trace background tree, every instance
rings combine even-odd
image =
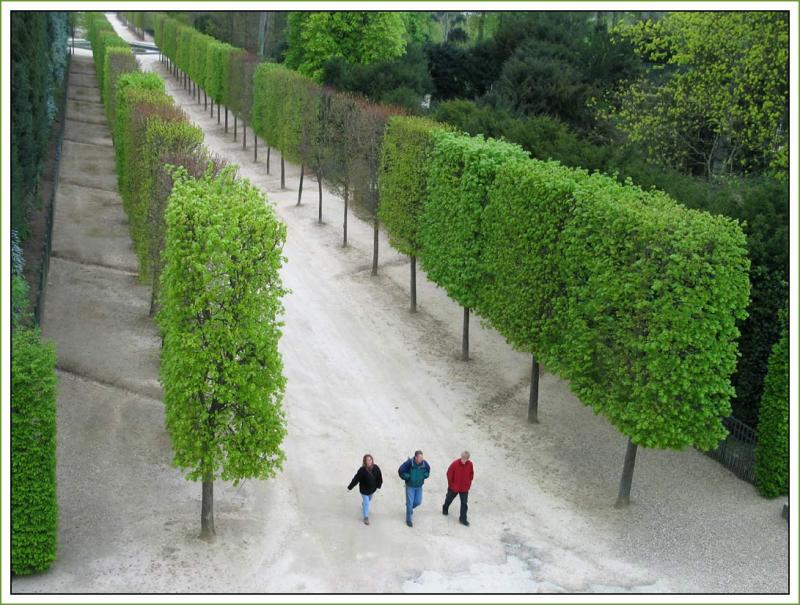
[[[335,57],[346,57],[350,62],[365,64],[401,56],[405,50],[406,38],[405,20],[400,13],[384,12],[292,12],[288,18],[288,49],[286,55],[286,64],[317,81],[321,81],[324,63]]]
[[[202,481],[201,537],[208,539],[214,536],[213,485],[215,478],[237,482],[245,478],[270,478],[281,469],[285,456],[280,447],[287,430],[281,402],[285,384],[278,345],[284,290],[279,276],[286,230],[260,191],[246,181],[235,179],[230,168],[215,178],[209,172],[200,179],[190,179],[180,172],[167,205],[165,263],[161,278],[162,307],[157,316],[164,339],[161,364],[167,427],[174,447],[173,464],[187,472],[187,479]]]
[[[619,28],[620,34],[633,43],[637,51],[660,77],[637,80],[615,100],[620,108],[612,114],[618,126],[633,141],[642,143],[652,159],[664,164],[707,176],[770,169],[782,175],[787,168],[785,150],[788,143],[788,14],[779,12],[736,11],[732,12],[671,12],[657,22],[649,21]]]

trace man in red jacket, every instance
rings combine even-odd
[[[458,494],[460,498],[460,515],[459,520],[462,525],[469,526],[467,519],[467,512],[468,508],[467,504],[468,494],[474,475],[473,465],[470,459],[470,455],[468,451],[463,451],[460,458],[453,461],[447,471],[448,487],[447,494],[442,509],[443,515],[448,515],[448,508]]]

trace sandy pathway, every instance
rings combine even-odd
[[[712,460],[696,452],[640,451],[630,510],[613,510],[625,439],[573,397],[565,383],[546,373],[541,380],[540,426],[525,425],[529,358],[510,349],[499,335],[473,322],[471,362],[459,362],[461,310],[420,274],[418,315],[407,313],[408,265],[381,236],[381,275],[370,277],[372,227],[350,217],[350,248],[341,249],[341,201],[325,192],[325,224],[316,225],[316,183],[307,178],[303,205],[295,208],[298,167],[287,164],[287,191],[279,191],[278,155],[273,151],[273,175],[266,176],[263,146],[254,164],[250,143],[246,152],[167,73],[155,56],[141,57],[143,68],[163,74],[175,99],[205,131],[208,147],[239,166],[241,174],[264,189],[288,227],[284,281],[293,292],[286,299],[285,335],[281,343],[288,383],[284,405],[289,419],[286,470],[272,482],[246,482],[238,488],[217,484],[217,541],[211,546],[198,542],[200,489],[169,466],[170,452],[157,390],[157,334],[146,316],[147,291],[130,275],[130,243],[120,236],[121,207],[106,219],[91,208],[77,211],[78,198],[58,203],[57,251],[70,245],[94,270],[81,282],[67,259],[52,268],[45,331],[57,342],[60,363],[89,379],[62,372],[59,390],[59,472],[62,524],[59,560],[47,575],[14,581],[15,591],[427,592],[680,591],[785,591],[787,584],[787,529],[778,502],[768,502]],[[471,528],[441,514],[446,465],[465,447],[472,452],[477,476],[470,497]],[[433,470],[412,530],[404,526],[403,486],[395,469],[416,447],[424,450]],[[361,524],[358,495],[345,489],[364,452],[371,452],[387,480],[374,502],[370,528]],[[114,271],[100,266],[120,258]]]

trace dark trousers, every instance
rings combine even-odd
[[[443,507],[443,509],[446,513],[457,494],[460,499],[460,520],[467,521],[467,513],[468,507],[467,503],[468,497],[468,492],[456,492],[448,488],[447,493]]]

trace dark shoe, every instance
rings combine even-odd
[[[365,525],[369,525],[370,523],[368,517],[365,517],[364,520],[363,519]]]
[[[459,519],[460,523],[465,526],[469,526],[471,524],[465,519]]]
[[[408,520],[407,519],[406,523],[408,527],[413,527],[413,525],[412,521]]]
[[[447,509],[443,507],[442,510],[442,514],[446,516],[448,515],[448,511]]]

